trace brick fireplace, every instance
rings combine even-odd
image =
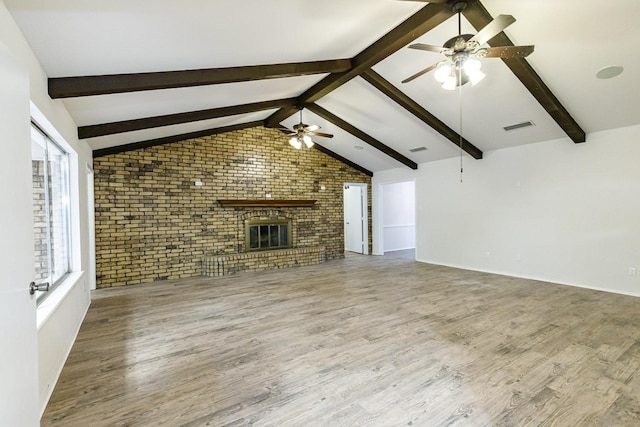
[[[210,269],[213,256],[217,271],[226,272],[305,265],[344,257],[343,208],[343,183],[348,182],[362,182],[370,185],[370,177],[315,149],[302,152],[292,149],[278,130],[257,127],[94,158],[95,191],[97,287],[102,288],[197,276]],[[244,235],[246,219],[291,219],[291,248],[257,251],[248,255]],[[252,201],[252,206],[237,207],[221,204],[220,199]],[[269,202],[267,193],[280,200]]]
[[[237,241],[238,253],[228,254],[213,254],[204,257],[202,264],[202,275],[209,276],[221,276],[246,271],[259,271],[325,263],[326,253],[325,246],[309,247],[299,247],[296,241],[298,234],[296,217],[305,217],[305,209],[315,204],[315,200],[311,201],[269,200],[221,200],[220,205],[226,207],[233,207],[238,216],[238,226]],[[261,207],[273,207],[269,210],[256,210]],[[290,208],[303,208],[285,210],[283,206]]]

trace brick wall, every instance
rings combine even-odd
[[[202,258],[206,255],[239,253],[243,250],[244,218],[265,215],[264,209],[240,208],[222,208],[216,199],[263,199],[268,192],[275,199],[318,199],[313,208],[270,208],[269,215],[294,219],[294,247],[325,247],[327,259],[344,257],[343,209],[343,182],[371,183],[371,178],[316,150],[295,150],[288,145],[286,136],[275,130],[257,127],[243,130],[117,154],[94,159],[95,182],[97,287],[110,287],[200,275]],[[196,186],[195,181],[201,181],[204,185]],[[371,215],[369,211],[369,229],[371,225]]]
[[[47,217],[45,191],[45,165],[43,160],[32,160],[32,194],[34,218],[34,239],[35,261],[35,275],[34,280],[38,283],[48,280],[49,274],[49,270],[47,240]]]

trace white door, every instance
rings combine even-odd
[[[363,186],[346,184],[344,186],[344,204],[345,238],[345,250],[358,253],[364,253],[364,221],[363,190]]]
[[[8,426],[37,426],[39,422],[36,310],[36,298],[29,294],[28,286],[34,275],[33,218],[31,172],[29,84],[27,71],[22,68],[4,45],[0,42],[0,151],[0,268],[0,424]]]

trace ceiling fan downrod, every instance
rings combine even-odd
[[[455,3],[454,3],[452,7],[452,11],[458,15],[458,35],[461,36],[461,13],[466,9],[467,5],[468,5],[466,1],[459,1]]]

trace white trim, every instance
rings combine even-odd
[[[417,249],[417,243],[413,248],[386,250],[384,248],[384,232],[385,228],[402,227],[414,227],[414,242],[417,242],[417,198],[416,196],[417,192],[416,177],[400,179],[395,179],[377,183],[377,204],[375,202],[377,218],[377,230],[374,230],[374,239],[377,235],[377,241],[373,243],[374,255],[383,255],[387,252],[390,252],[398,250]],[[398,184],[412,182],[414,183],[414,216],[415,222],[411,225],[400,225],[384,226],[384,186],[389,185]]]
[[[416,259],[417,262],[421,262],[427,264],[442,266],[464,270],[491,274],[522,279],[530,280],[552,284],[574,287],[622,295],[634,297],[640,297],[640,292],[628,292],[615,290],[613,289],[588,286],[575,283],[571,283],[552,280],[554,279],[539,278],[530,276],[510,274],[484,269],[473,268],[450,264],[434,262],[426,260]]]
[[[364,183],[348,182],[344,182],[342,186],[352,186],[361,188],[361,200],[363,216],[362,218],[363,226],[363,254],[368,256],[369,252],[369,217],[368,213],[369,209],[368,198],[368,184]],[[344,219],[344,199],[343,201],[343,221]]]
[[[385,254],[387,253],[401,251],[412,250],[416,249],[413,247],[408,247],[404,248],[399,248],[387,250],[386,249]]]
[[[31,118],[41,129],[43,131],[57,144],[61,146],[66,152],[71,153],[76,153],[76,151],[56,129],[31,100],[30,103],[30,110]]]
[[[79,154],[56,129],[31,100],[30,103],[30,111],[31,119],[53,142],[61,147],[68,154],[68,172],[69,194],[69,214],[70,252],[69,256],[71,273],[82,270],[81,247],[80,208],[80,193],[79,160]]]
[[[95,235],[95,199],[94,176],[94,171],[91,165],[87,161],[86,165],[87,195],[87,219],[88,241],[88,261],[89,265],[88,270],[88,284],[90,290],[96,290],[96,268]]]

